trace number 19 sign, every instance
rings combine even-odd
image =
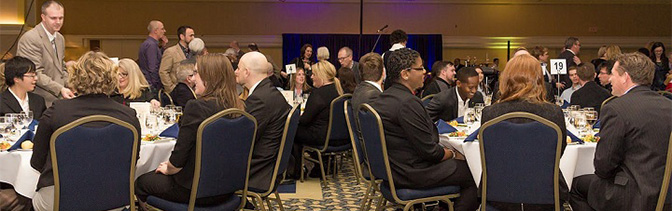
[[[564,59],[551,59],[550,62],[550,70],[551,74],[567,74],[566,60]]]

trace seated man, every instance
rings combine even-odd
[[[177,66],[177,70],[176,74],[177,82],[178,82],[170,93],[172,99],[175,106],[180,106],[184,107],[188,101],[197,98],[193,88],[195,85],[194,75],[195,71],[195,65],[188,63],[184,63]]]
[[[352,96],[351,103],[353,110],[357,110],[361,104],[368,103],[382,93],[382,88],[383,78],[385,78],[385,73],[384,73],[382,57],[376,53],[368,53],[360,58],[359,67],[361,71],[361,76],[363,81],[358,84],[355,89]]]
[[[437,94],[452,87],[455,80],[455,68],[452,62],[442,61],[436,61],[432,66],[432,81],[426,86],[422,93],[422,97],[433,94]]]
[[[33,119],[38,120],[46,109],[45,99],[39,95],[32,93],[35,88],[37,79],[36,68],[32,61],[24,57],[17,56],[7,61],[5,72],[5,82],[8,87],[2,94],[0,106],[0,116],[10,113],[17,113],[31,111],[33,112]]]
[[[241,57],[236,72],[236,82],[244,86],[249,89],[249,93],[245,102],[246,111],[255,117],[258,125],[256,138],[250,166],[250,172],[249,186],[254,189],[261,191],[267,190],[270,186],[271,179],[278,153],[286,119],[292,107],[286,101],[278,89],[274,87],[268,77],[268,70],[271,69],[271,64],[267,62],[266,57],[262,54],[258,52],[249,52]]]
[[[473,107],[477,103],[484,103],[483,96],[477,91],[479,82],[479,75],[473,67],[467,67],[460,69],[457,73],[457,78],[456,87],[441,92],[434,97],[427,106],[427,111],[433,122],[440,119],[448,121],[464,115],[469,107]]]
[[[571,97],[570,105],[579,105],[581,108],[590,107],[594,108],[599,114],[601,103],[612,95],[605,89],[600,86],[594,81],[595,75],[595,70],[594,66],[590,63],[583,63],[578,66],[577,73],[580,82],[582,87],[573,93]]]
[[[599,72],[598,77],[601,86],[611,92],[612,88],[610,80],[611,74],[611,70],[613,67],[615,61],[611,60],[609,60],[600,64],[598,67]]]
[[[579,78],[577,74],[577,67],[575,66],[571,66],[568,71],[569,77],[572,83],[572,86],[564,90],[561,95],[561,98],[567,102],[571,102],[571,97],[574,92],[582,87],[581,82],[580,84]]]
[[[649,58],[639,53],[628,53],[618,57],[611,72],[612,93],[619,97],[612,100],[602,108],[601,119],[601,138],[596,148],[594,162],[595,174],[579,176],[574,179],[571,190],[571,205],[574,210],[655,210],[659,194],[663,180],[668,144],[672,130],[672,102],[649,89],[653,79],[655,65]]]

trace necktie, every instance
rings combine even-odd
[[[58,53],[55,41],[55,39],[50,41],[52,42],[51,43],[54,49],[55,54],[58,60]]]

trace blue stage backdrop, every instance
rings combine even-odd
[[[337,57],[338,50],[342,47],[347,46],[353,49],[353,60],[358,61],[361,56],[371,51],[378,35],[374,34],[370,34],[362,35],[362,54],[360,55],[358,49],[358,44],[359,34],[283,34],[283,69],[285,64],[289,64],[291,60],[299,56],[302,45],[309,43],[313,46],[313,60],[316,60],[317,48],[325,45],[329,50],[330,54],[329,60],[337,69],[341,67]],[[425,68],[429,73],[431,65],[436,61],[442,60],[442,34],[425,34],[421,35],[408,35],[409,39],[406,46],[419,52],[424,63]],[[374,51],[381,54],[388,50],[391,46],[388,33],[381,36],[381,37]]]

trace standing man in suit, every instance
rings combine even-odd
[[[564,46],[564,50],[559,54],[558,59],[565,59],[567,67],[576,66],[582,62],[577,55],[579,54],[581,46],[579,39],[575,37],[569,37],[565,42]],[[561,75],[560,82],[563,86],[558,85],[558,88],[563,89],[569,84],[571,84],[571,82],[567,75]]]
[[[33,118],[38,121],[39,119],[46,108],[44,98],[36,94],[32,93],[36,86],[37,77],[35,65],[28,59],[20,56],[17,56],[7,61],[4,73],[5,75],[5,82],[9,87],[2,94],[0,102],[0,115],[3,116],[8,113],[18,113],[22,112],[33,111]]]
[[[138,60],[138,64],[142,72],[150,86],[151,89],[156,90],[163,88],[159,75],[159,69],[162,57],[163,52],[159,46],[159,39],[163,38],[165,34],[165,30],[164,26],[162,22],[157,20],[151,20],[147,28],[149,32],[148,38],[141,44],[139,52]]]
[[[286,118],[291,108],[282,95],[272,84],[268,78],[268,70],[272,68],[264,55],[259,52],[249,52],[242,56],[235,73],[236,77],[236,82],[246,87],[249,91],[248,97],[245,101],[246,111],[256,118],[258,126],[256,138],[250,168],[250,187],[260,190],[268,190],[270,186],[270,182],[277,158]]]
[[[672,130],[672,101],[665,98],[650,90],[655,68],[655,64],[645,56],[638,53],[628,53],[618,57],[612,71],[611,81],[612,85],[612,94],[618,96],[603,107],[600,115],[601,125],[601,138],[596,148],[594,162],[595,174],[579,176],[574,179],[571,195],[571,204],[574,210],[655,210],[658,197],[663,180],[668,144]]]
[[[382,57],[378,54],[373,52],[365,54],[360,60],[359,67],[361,71],[362,77],[362,81],[358,84],[353,92],[351,103],[353,110],[357,110],[361,104],[370,102],[383,92],[382,87],[384,77],[385,79],[385,74]]]
[[[341,67],[345,67],[349,68],[353,71],[356,85],[361,83],[362,79],[362,74],[360,71],[358,62],[353,60],[353,52],[349,47],[345,46],[340,49],[337,54],[339,63],[341,64]]]
[[[445,91],[443,91],[435,96],[426,107],[428,113],[432,120],[432,121],[436,121],[440,119],[448,121],[464,115],[469,107],[474,107],[476,103],[484,103],[483,97],[481,93],[477,91],[479,82],[479,76],[474,67],[465,67],[457,72],[457,78],[456,87]]]
[[[592,107],[599,113],[602,102],[608,98],[612,96],[608,91],[599,85],[594,81],[595,77],[595,69],[593,64],[589,63],[583,63],[578,66],[577,71],[581,88],[575,91],[571,96],[570,105],[578,105],[583,108],[588,107]]]
[[[36,66],[36,70],[38,78],[36,85],[35,93],[41,96],[45,99],[47,106],[51,106],[52,102],[60,98],[70,99],[74,97],[74,93],[68,88],[64,86],[68,78],[68,74],[63,61],[64,57],[64,37],[59,33],[64,21],[64,8],[61,3],[54,1],[45,1],[41,7],[41,16],[42,22],[35,27],[24,34],[19,41],[17,51],[17,56],[21,56],[30,59]]]
[[[161,82],[166,93],[170,93],[174,89],[178,82],[177,77],[177,68],[182,60],[191,58],[192,54],[190,52],[189,48],[189,44],[194,38],[194,31],[192,27],[188,26],[179,26],[177,32],[179,40],[177,44],[165,50],[162,56],[160,65],[159,70],[159,74]]]
[[[425,88],[422,94],[422,97],[433,94],[437,94],[452,87],[451,83],[454,83],[455,77],[456,71],[455,73],[455,68],[452,62],[446,61],[436,61],[432,66],[432,75],[433,79]]]

